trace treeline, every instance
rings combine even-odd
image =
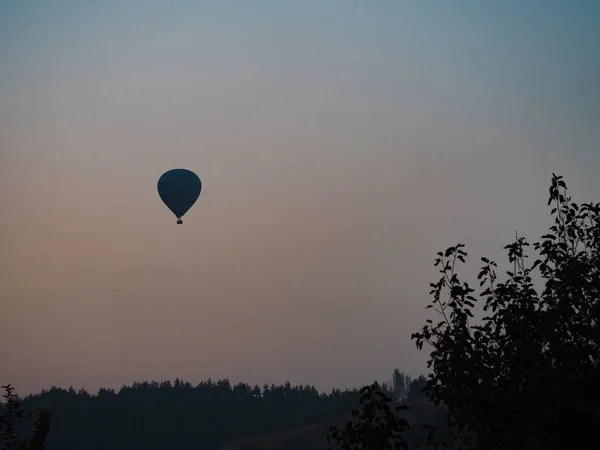
[[[172,381],[137,382],[117,390],[102,388],[94,395],[83,389],[53,387],[38,394],[33,394],[19,400],[23,410],[38,411],[46,408],[51,414],[51,432],[46,443],[47,450],[103,450],[169,449],[188,448],[211,449],[230,441],[321,422],[347,413],[358,406],[359,389],[334,389],[329,393],[319,392],[314,386],[304,385],[292,386],[289,382],[282,385],[251,385],[243,383],[233,384],[227,379],[214,381],[210,379],[195,385],[180,379]],[[396,369],[392,380],[381,384],[381,389],[398,400],[419,398],[426,377],[412,378]],[[33,426],[35,416],[31,417],[20,432],[23,438]],[[0,404],[0,411],[5,417],[6,407]]]
[[[47,408],[52,415],[51,432],[46,443],[47,450],[149,450],[189,448],[214,449],[229,441],[311,424],[346,413],[358,405],[358,389],[334,390],[327,394],[319,392],[314,386],[275,385],[253,386],[243,383],[233,384],[227,379],[216,381],[208,380],[195,385],[177,378],[174,382],[137,382],[130,386],[124,386],[118,391],[102,388],[95,396],[82,389],[78,390],[53,387],[38,394],[28,396],[21,400],[22,408],[37,411]]]

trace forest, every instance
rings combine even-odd
[[[47,450],[122,450],[181,448],[216,449],[228,442],[317,423],[342,415],[357,407],[359,402],[358,389],[334,389],[329,393],[324,393],[311,386],[273,385],[253,386],[243,383],[233,384],[227,379],[215,381],[208,380],[195,385],[179,379],[172,381],[137,382],[117,390],[101,388],[94,396],[83,389],[63,389],[54,387],[18,400],[23,411],[29,410],[35,412],[48,408],[52,417],[52,429],[46,442]],[[382,390],[394,397],[419,398],[425,381],[423,376],[413,379],[396,369],[391,382],[381,384]],[[32,416],[18,431],[25,436],[34,425]]]

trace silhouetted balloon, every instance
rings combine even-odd
[[[158,192],[160,197],[167,207],[174,213],[177,218],[177,224],[183,224],[181,218],[194,204],[198,198],[201,192],[202,184],[199,178],[194,172],[184,169],[173,169],[164,173],[158,180]]]

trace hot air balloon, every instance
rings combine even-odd
[[[177,218],[177,224],[183,224],[181,218],[194,204],[197,200],[201,192],[202,186],[201,180],[195,173],[186,169],[173,169],[166,172],[159,178],[157,186],[159,196],[165,204],[174,214]]]

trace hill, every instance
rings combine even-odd
[[[347,421],[352,419],[349,411],[348,413],[326,422],[320,422],[309,425],[235,441],[224,444],[219,450],[326,450],[330,449],[327,439],[330,425],[344,426]],[[426,424],[443,426],[445,411],[442,407],[437,407],[424,399],[408,403],[410,409],[402,411],[398,414],[409,422],[411,429],[406,432],[404,437],[411,449],[416,448],[416,444],[426,439],[426,431],[421,428]],[[331,443],[331,448],[336,448],[335,443]]]

